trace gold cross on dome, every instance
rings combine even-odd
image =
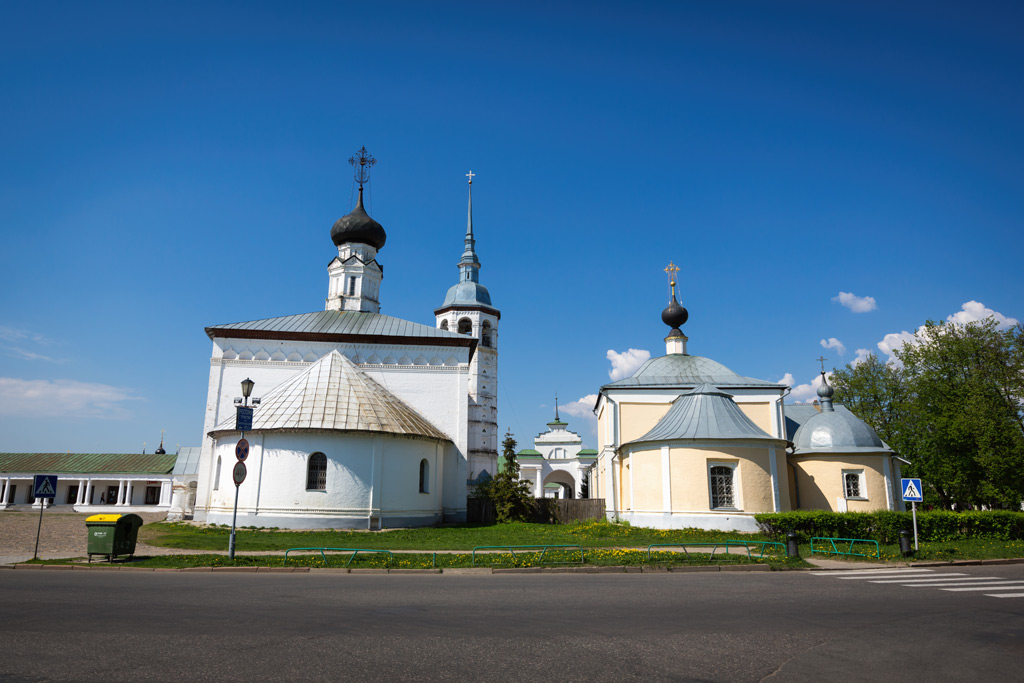
[[[823,374],[825,372],[824,367],[824,362],[829,359],[827,359],[822,356],[817,359],[821,364],[821,370]]]
[[[465,174],[469,179],[469,184],[471,185],[473,181],[473,177],[478,174],[474,174],[471,170],[469,173]]]
[[[676,283],[676,279],[675,274],[680,270],[671,260],[669,266],[664,269],[664,270],[668,275],[671,292],[672,296],[675,296],[674,290]]]

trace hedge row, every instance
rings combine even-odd
[[[913,531],[911,512],[880,511],[867,513],[840,513],[821,511],[793,511],[795,512],[756,514],[755,518],[763,534],[773,539],[784,540],[787,533],[792,531],[805,540],[814,536],[829,537],[874,539],[884,544],[897,544],[900,530]],[[939,510],[917,513],[919,538],[923,541],[946,541],[965,538],[981,538],[999,540],[1024,540],[1024,511],[975,511],[955,512]]]

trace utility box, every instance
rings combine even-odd
[[[88,557],[90,563],[92,555],[105,555],[111,562],[114,556],[123,555],[133,556],[137,540],[138,530],[143,524],[142,518],[134,514],[101,514],[88,517],[86,521],[88,540]]]

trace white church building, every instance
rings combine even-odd
[[[232,470],[236,462],[235,446],[241,435],[236,428],[236,400],[242,380],[251,379],[256,384],[252,430],[244,432],[250,445],[246,477],[238,490],[238,524],[282,528],[380,528],[465,520],[468,483],[497,469],[497,348],[500,311],[492,306],[488,290],[480,284],[472,218],[472,173],[467,226],[458,280],[434,312],[433,326],[380,314],[383,269],[377,259],[388,238],[383,227],[364,211],[363,188],[375,160],[363,148],[353,160],[360,192],[354,209],[335,223],[330,235],[338,253],[328,266],[327,298],[323,310],[205,328],[213,345],[195,514],[196,522],[230,524],[235,496]]]

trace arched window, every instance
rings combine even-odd
[[[427,459],[421,459],[419,467],[419,493],[429,493],[429,464]]]
[[[449,324],[447,319],[446,319],[441,322],[440,327],[441,330],[448,331],[449,329]]]
[[[734,483],[734,468],[730,466],[717,465],[710,467],[709,471],[712,508],[735,508]]]
[[[222,461],[221,456],[218,456],[216,465],[215,476],[213,484],[213,490],[215,491],[219,490],[219,483],[221,476]]]
[[[317,452],[309,456],[307,467],[307,490],[326,490],[327,465],[327,459],[324,453]]]
[[[491,325],[489,321],[484,321],[482,325],[481,340],[483,346],[487,347],[491,347]]]
[[[356,277],[350,276],[349,278],[348,295],[353,296],[355,295],[356,281]]]
[[[459,320],[458,327],[458,333],[468,335],[472,333],[472,321],[468,318],[463,318]]]

